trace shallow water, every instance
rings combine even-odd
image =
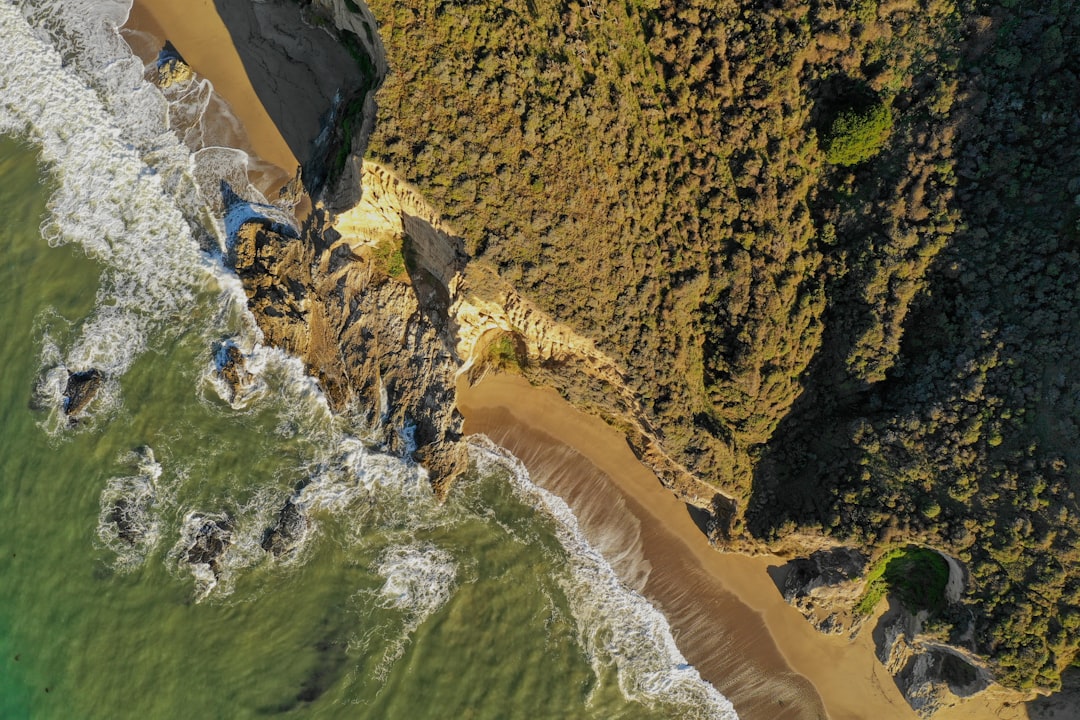
[[[29,2],[22,7],[41,30],[32,30],[8,4],[0,4],[1,85],[0,212],[6,220],[0,288],[3,381],[0,392],[0,718],[240,718],[279,714],[323,718],[616,718],[729,717],[726,702],[683,663],[660,616],[616,579],[602,558],[583,541],[565,507],[533,486],[518,465],[481,442],[474,450],[478,466],[442,506],[435,503],[420,468],[364,447],[362,429],[330,415],[320,394],[295,361],[261,346],[236,282],[215,258],[214,248],[228,239],[212,198],[201,190],[223,171],[243,187],[243,166],[205,165],[146,111],[127,118],[129,108],[161,108],[163,100],[140,82],[141,63],[93,22],[77,28],[57,3]],[[258,380],[242,400],[228,404],[213,377],[214,346],[232,340],[251,354]],[[70,427],[59,405],[68,370],[105,369],[106,383],[86,419]],[[309,530],[297,549],[275,559],[259,543],[289,497],[307,514]],[[233,535],[217,571],[184,562],[192,533],[208,518],[230,523]],[[112,514],[121,497],[141,532],[132,542],[118,536]],[[123,17],[111,4],[86,5]],[[262,200],[249,185],[246,198]]]
[[[235,413],[198,378],[209,352],[196,326],[140,358],[119,382],[123,403],[108,419],[52,437],[46,432],[48,411],[31,409],[43,327],[76,322],[92,310],[99,270],[76,247],[48,248],[37,233],[46,195],[38,188],[35,155],[7,140],[0,147],[0,205],[9,221],[0,286],[4,342],[0,409],[5,449],[2,459],[0,554],[4,581],[0,587],[0,717],[250,717],[282,713],[327,717],[663,717],[623,698],[609,672],[596,677],[577,640],[577,630],[560,583],[565,556],[549,520],[515,498],[498,472],[464,482],[444,508],[389,492],[352,501],[346,508],[312,513],[318,528],[298,559],[277,562],[262,552],[237,574],[231,594],[217,588],[197,603],[194,579],[171,555],[184,515],[191,511],[230,512],[242,525],[250,516],[258,527],[310,472],[316,442],[282,430],[284,410],[271,398],[250,413]],[[141,446],[150,446],[160,467],[154,509],[162,528],[156,546],[127,573],[117,568],[118,555],[97,537],[101,495],[112,479],[138,477]],[[209,292],[198,308],[205,314],[215,298]]]

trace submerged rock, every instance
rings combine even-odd
[[[104,377],[99,370],[92,368],[84,371],[69,373],[68,380],[63,395],[64,399],[64,411],[72,423],[77,422],[78,418],[98,393],[104,381]]]
[[[246,357],[236,345],[229,343],[217,347],[215,351],[215,359],[218,375],[225,384],[228,391],[227,401],[232,402],[251,384],[253,376],[247,369]]]
[[[306,534],[308,525],[307,519],[291,497],[285,503],[279,513],[277,521],[273,527],[267,530],[261,543],[261,548],[277,557],[294,549],[302,540]]]
[[[123,541],[130,545],[134,546],[143,540],[144,533],[138,518],[143,512],[142,508],[135,506],[126,498],[119,498],[115,502],[105,518],[107,522],[115,525],[117,530],[117,536]]]
[[[233,524],[227,517],[221,521],[205,518],[194,536],[192,544],[185,550],[184,555],[186,562],[193,564],[204,564],[209,566],[216,576],[218,568],[219,561],[231,544],[232,540]]]

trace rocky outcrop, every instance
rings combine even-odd
[[[249,387],[253,379],[252,374],[248,371],[246,358],[242,351],[233,342],[226,342],[215,348],[215,363],[217,375],[225,385],[227,392],[226,400],[232,404]]]
[[[250,307],[268,344],[280,347],[302,359],[321,385],[333,410],[353,415],[382,450],[421,461],[430,472],[433,486],[441,492],[465,466],[465,456],[454,448],[460,436],[461,419],[454,406],[454,378],[459,361],[445,340],[449,333],[447,316],[437,311],[439,292],[438,284],[416,272],[394,279],[386,274],[372,248],[343,240],[328,222],[326,210],[316,208],[296,238],[256,216],[241,225],[232,241],[229,259],[243,283]]]
[[[273,527],[269,528],[264,535],[261,544],[262,548],[276,557],[286,554],[298,546],[306,535],[308,527],[307,519],[300,508],[293,499],[289,497],[279,512],[278,517]]]
[[[194,71],[184,60],[172,43],[167,41],[158,56],[156,67],[157,76],[156,81],[157,85],[163,89],[176,85],[187,83],[194,77]]]
[[[116,527],[117,537],[124,542],[133,546],[141,542],[144,536],[141,519],[145,514],[145,508],[136,505],[130,498],[120,497],[112,504],[106,515],[106,521]]]
[[[799,610],[816,629],[827,634],[842,634],[854,636],[861,627],[864,618],[853,611],[863,590],[863,578],[867,565],[867,557],[855,549],[839,547],[820,550],[806,557],[793,560],[786,564],[779,573],[780,580],[778,584],[785,599]]]
[[[69,372],[68,379],[63,394],[64,401],[63,406],[64,413],[72,424],[76,423],[100,390],[104,382],[104,378],[101,372],[93,367],[85,371],[75,372]]]
[[[958,637],[945,638],[927,630],[928,610],[913,614],[889,595],[889,608],[878,619],[872,633],[877,656],[909,704],[921,717],[928,718],[938,711],[956,705],[978,693],[987,693],[1009,702],[1022,701],[1025,697],[994,683],[992,674],[984,661],[968,648],[970,638]],[[831,547],[820,549],[770,571],[785,599],[796,608],[821,632],[854,639],[877,615],[860,613],[857,609],[867,590],[868,557],[855,548]],[[964,580],[963,566],[953,558],[943,555],[949,567],[949,576],[945,591],[945,602],[954,603],[960,601]]]
[[[575,400],[575,404],[604,417],[626,433],[633,449],[683,500],[712,512],[717,490],[695,478],[665,452],[648,422],[636,396],[628,387],[621,369],[594,342],[559,324],[481,264],[469,263],[461,237],[428,206],[418,192],[385,168],[373,163],[364,163],[362,178],[364,194],[356,206],[334,217],[334,226],[354,253],[368,253],[385,243],[400,243],[409,261],[411,281],[427,316],[439,319],[443,340],[469,372],[467,381],[476,381],[488,367],[488,350],[498,338],[508,338],[517,349],[519,370],[538,383],[549,384]],[[715,525],[730,528],[730,517],[718,518]],[[718,508],[728,507],[735,502],[724,497]]]
[[[889,672],[911,707],[923,718],[929,718],[937,711],[955,705],[964,699],[984,691],[992,685],[992,676],[982,660],[963,649],[923,636],[922,632],[925,614],[913,615],[898,605],[882,616],[874,633],[878,658]]]
[[[232,543],[233,525],[229,517],[219,520],[208,518],[197,518],[200,522],[189,546],[184,550],[183,559],[188,563],[194,565],[204,565],[209,567],[216,578],[220,573],[220,564],[222,557]]]

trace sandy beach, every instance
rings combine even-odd
[[[226,26],[218,14],[213,0],[191,0],[181,3],[164,0],[136,0],[125,28],[145,32],[158,39],[171,41],[188,64],[200,75],[210,80],[218,94],[227,99],[232,111],[241,122],[250,148],[255,156],[281,170],[281,179],[275,183],[279,186],[292,177],[298,165],[297,159],[263,105],[249,79]]]
[[[641,538],[639,551],[649,567],[648,579],[639,590],[668,616],[681,651],[700,673],[730,699],[744,720],[822,717],[822,708],[832,720],[886,719],[913,720],[917,717],[874,654],[871,636],[872,620],[853,642],[819,633],[785,601],[766,571],[783,563],[784,559],[720,553],[711,547],[685,508],[633,454],[623,437],[601,420],[575,410],[552,389],[534,387],[518,376],[495,374],[472,388],[459,387],[459,407],[466,419],[466,433],[483,433],[521,458],[536,483],[566,498],[594,543],[603,546],[610,528],[635,523]],[[956,720],[982,718],[1026,719],[1024,708],[1007,708],[979,698],[935,717]],[[617,571],[632,580],[641,573],[615,562]]]

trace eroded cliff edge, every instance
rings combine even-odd
[[[259,220],[246,225],[237,233],[230,257],[242,280],[267,341],[302,357],[337,411],[358,414],[382,449],[415,458],[428,466],[436,492],[445,493],[466,459],[459,441],[461,422],[453,408],[454,384],[461,371],[469,381],[491,366],[514,369],[534,381],[554,386],[581,408],[599,415],[625,434],[638,456],[683,500],[704,510],[702,525],[713,540],[731,549],[762,550],[741,528],[743,507],[694,475],[664,450],[664,436],[649,420],[620,365],[588,339],[559,324],[481,263],[469,263],[462,236],[440,220],[415,192],[386,169],[360,161],[374,115],[370,111],[376,83],[323,117],[315,163],[298,177],[317,205],[295,237]],[[972,648],[941,650],[948,643],[927,644],[920,623],[909,623],[881,647],[882,657],[915,708],[927,714],[945,703],[920,701],[927,686],[936,698],[942,686],[968,693],[969,683],[954,683],[958,663],[945,657],[975,658]],[[311,23],[326,23],[327,33],[359,52],[371,52],[381,73],[386,71],[370,14],[352,2],[301,2]],[[838,546],[817,536],[787,534],[783,549],[797,556]],[[853,591],[820,598],[816,606],[846,612],[862,594]],[[912,638],[907,645],[927,651],[899,651],[898,638]],[[984,670],[975,659],[968,663],[982,680]],[[866,567],[852,581],[865,584]]]

